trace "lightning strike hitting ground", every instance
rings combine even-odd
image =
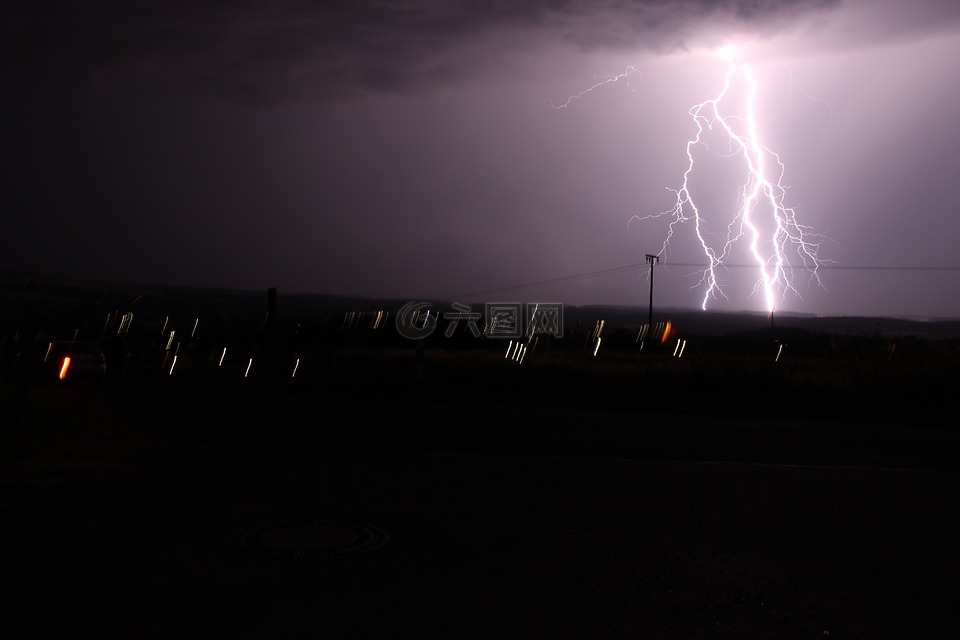
[[[658,255],[663,256],[668,252],[672,238],[682,224],[691,223],[707,263],[697,287],[703,286],[704,292],[701,308],[705,310],[710,301],[726,297],[718,278],[721,268],[726,266],[736,244],[745,243],[758,277],[752,294],[762,294],[767,312],[773,312],[777,302],[790,292],[800,297],[790,278],[790,271],[802,267],[820,286],[818,250],[823,236],[798,223],[794,210],[784,204],[786,189],[783,183],[784,166],[778,155],[761,142],[756,119],[756,82],[748,66],[736,63],[728,51],[721,51],[727,65],[722,89],[715,97],[695,105],[689,111],[697,132],[686,144],[687,166],[680,188],[673,190],[677,197],[672,208],[657,214],[642,217],[634,215],[629,221],[669,217],[670,221],[664,242]],[[739,208],[727,224],[723,245],[711,244],[707,223],[717,209],[694,199],[692,181],[698,152],[707,147],[705,136],[718,133],[725,139],[729,150],[724,156],[740,160],[745,177],[738,191]],[[745,114],[725,113],[725,103],[736,82],[746,85]]]

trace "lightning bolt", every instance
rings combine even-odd
[[[633,78],[640,73],[634,65],[628,65],[623,72],[614,75],[604,76],[600,77],[595,84],[569,97],[562,103],[558,104],[554,104],[552,100],[545,100],[543,104],[557,110],[565,109],[572,103],[577,100],[605,85],[618,82],[621,80],[626,80],[628,87]]]
[[[727,297],[721,287],[718,273],[727,263],[736,245],[745,242],[758,277],[752,295],[761,294],[768,312],[773,312],[777,302],[789,292],[801,297],[791,280],[791,271],[798,267],[804,269],[821,286],[818,252],[823,237],[798,222],[795,210],[784,204],[787,189],[783,182],[785,167],[778,155],[760,141],[756,115],[757,84],[748,65],[736,63],[730,51],[726,49],[719,52],[727,64],[722,88],[716,96],[693,106],[688,112],[694,124],[695,134],[686,144],[687,166],[679,189],[670,189],[677,196],[671,209],[652,215],[631,217],[630,221],[668,217],[670,221],[659,255],[668,253],[671,241],[681,225],[691,223],[707,263],[697,287],[703,287],[704,293],[701,308],[706,310],[709,301]],[[710,242],[705,207],[694,198],[692,183],[698,152],[707,146],[706,137],[720,133],[730,149],[727,156],[741,161],[745,178],[738,192],[739,207],[727,225],[725,240],[721,246]],[[746,84],[745,114],[727,114],[725,110],[730,94],[740,84]],[[800,261],[796,268],[790,260]]]

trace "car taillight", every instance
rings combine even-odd
[[[63,359],[61,368],[59,374],[59,379],[64,379],[66,375],[69,368],[71,362],[71,358],[69,356],[65,356]]]

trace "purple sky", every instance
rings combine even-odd
[[[323,2],[176,3],[26,2],[4,12],[5,207],[0,269],[40,276],[401,298],[648,306],[647,255],[662,252],[668,218],[637,220],[672,209],[687,166],[686,143],[697,132],[688,110],[722,90],[726,64],[716,51],[725,44],[756,79],[756,134],[783,162],[784,203],[818,246],[820,285],[803,269],[789,269],[795,290],[778,291],[776,309],[830,315],[960,317],[960,222],[954,201],[960,158],[960,128],[955,123],[960,96],[960,5],[952,0],[746,1],[579,0],[531,3],[454,0]],[[691,187],[709,243],[722,248],[746,175],[728,143],[715,139],[697,149]],[[692,221],[677,226],[655,272],[655,305],[696,308],[704,301],[701,271],[707,264]],[[746,243],[740,242],[716,273],[724,295],[707,300],[709,310],[766,310]],[[731,87],[729,113],[744,115],[745,93]],[[795,248],[788,248],[790,263],[801,267]],[[617,82],[601,82],[634,68]]]

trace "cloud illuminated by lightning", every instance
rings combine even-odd
[[[697,287],[702,286],[704,291],[701,307],[705,310],[710,300],[727,297],[719,284],[718,273],[727,263],[736,245],[745,243],[757,275],[754,292],[762,295],[767,311],[773,312],[777,302],[789,292],[799,295],[791,280],[792,259],[820,285],[818,249],[823,236],[811,232],[810,228],[799,224],[794,209],[785,205],[784,166],[779,156],[761,142],[758,130],[756,108],[757,84],[749,66],[735,62],[729,48],[719,52],[727,64],[722,88],[716,96],[695,105],[688,111],[697,132],[686,144],[687,166],[680,188],[673,189],[676,199],[672,208],[657,214],[631,217],[630,221],[668,217],[670,221],[665,240],[658,255],[667,254],[673,237],[683,223],[691,223],[707,263]],[[710,242],[707,221],[715,215],[710,205],[694,200],[692,180],[698,154],[707,146],[705,137],[719,133],[725,140],[729,149],[727,157],[741,161],[744,180],[738,190],[739,207],[728,221],[722,246]],[[727,103],[735,86],[745,85],[746,96],[744,113],[726,113]]]

